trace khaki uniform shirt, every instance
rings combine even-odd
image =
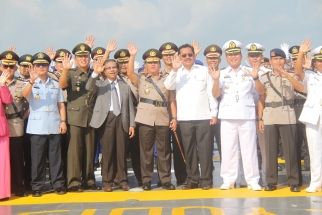
[[[169,116],[168,107],[157,107],[152,104],[142,103],[144,102],[139,102],[135,119],[136,122],[152,126],[156,125],[157,126],[169,126]],[[134,86],[138,87],[139,97],[153,100],[157,100],[163,102],[162,98],[160,95],[150,82],[147,80],[148,76],[142,75],[138,75],[138,81]],[[157,80],[152,77],[151,79],[158,87],[161,91],[165,97],[168,103],[170,95],[169,90],[167,90],[164,85],[164,81],[166,80],[167,75],[161,74]]]
[[[67,120],[68,124],[75,126],[84,127],[88,127],[93,113],[93,109],[95,104],[96,96],[92,94],[85,89],[86,84],[92,72],[87,73],[87,74],[83,72],[80,68],[76,67],[68,71],[67,79],[68,87],[66,88],[68,97],[67,98]]]
[[[265,103],[280,102],[282,101],[282,98],[273,90],[272,85],[276,88],[278,92],[286,98],[286,100],[294,100],[294,87],[287,78],[283,78],[279,75],[274,74],[272,71],[261,76],[261,81],[264,85],[266,90],[266,98]],[[296,118],[294,109],[294,105],[288,105],[284,104],[284,112],[283,110],[283,106],[275,107],[265,107],[263,111],[263,119],[265,125],[282,124],[296,124]]]
[[[137,100],[138,102],[139,100],[139,95],[138,88],[134,85],[132,84],[129,78],[121,74],[120,75],[124,81],[124,82],[130,86],[132,92]]]
[[[21,113],[23,109],[23,102],[27,100],[23,99],[22,92],[23,87],[24,83],[21,78],[14,77],[14,78],[8,85],[9,90],[13,98],[13,103],[15,104],[11,104],[5,105],[5,113],[8,114],[15,114],[20,112]],[[11,137],[19,137],[24,135],[24,121],[25,120],[21,119],[21,115],[18,115],[20,116],[13,119],[8,119],[8,122],[11,134]],[[14,107],[14,105],[17,109],[16,111]]]

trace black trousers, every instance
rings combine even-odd
[[[212,169],[213,171],[212,151],[213,147],[210,140],[210,120],[194,120],[192,121],[179,121],[179,124],[182,136],[183,146],[185,154],[186,162],[186,169],[188,177],[187,180],[188,183],[199,184],[199,182],[201,186],[212,185]],[[201,175],[199,172],[199,167],[198,162],[199,160],[201,171]]]
[[[171,181],[171,152],[169,140],[170,140],[169,135],[169,126],[152,126],[141,124],[139,126],[140,146],[141,166],[142,182],[144,183],[151,182],[153,178],[154,158],[154,142],[156,142],[156,146],[158,157],[157,161],[158,163],[158,173],[162,184],[166,183]]]
[[[177,126],[176,132],[179,140],[179,143],[177,141],[174,133],[170,128],[170,135],[172,142],[173,157],[174,171],[176,178],[177,182],[182,183],[187,179],[186,165],[183,158],[178,144],[179,144],[180,144],[182,151],[183,149],[181,133],[179,126]]]
[[[48,145],[49,154],[48,152],[50,172],[51,183],[54,189],[64,186],[65,182],[63,175],[63,171],[61,155],[61,135],[59,134],[42,135],[30,134],[31,145],[32,165],[32,183],[31,181],[32,190],[40,190],[46,182],[46,143]]]
[[[285,158],[285,162],[287,177],[287,181],[289,185],[299,185],[299,175],[298,148],[296,139],[297,137],[297,133],[296,124],[288,125],[265,125],[264,128],[266,159],[266,183],[270,183],[277,184],[278,180],[278,165],[277,160],[279,137],[281,137],[284,154]]]
[[[102,182],[103,186],[112,186],[115,177],[116,171],[118,174],[118,180],[119,184],[123,185],[128,183],[127,176],[127,164],[126,159],[127,147],[129,138],[129,134],[123,130],[121,115],[117,116],[114,115],[113,112],[109,112],[108,116],[102,126],[98,129],[98,133],[102,146],[102,154],[103,158],[102,167]]]
[[[129,140],[129,150],[131,154],[131,158],[132,166],[135,176],[139,184],[140,183],[142,182],[142,178],[140,160],[140,144],[139,133],[139,129],[138,124],[135,129],[135,136]]]
[[[23,150],[23,136],[19,136],[21,137],[11,137],[9,138],[10,144],[10,159],[11,179],[11,191],[12,193],[25,190],[24,189],[24,171]]]
[[[23,149],[24,167],[24,184],[27,189],[30,189],[31,177],[31,145],[30,136],[26,131],[27,126],[28,122],[28,117],[25,121],[25,132],[23,136]]]
[[[216,138],[216,142],[218,147],[218,151],[220,156],[220,161],[221,159],[221,141],[220,128],[221,126],[220,119],[217,119],[217,123],[213,125],[210,125],[211,131],[211,135],[210,140],[213,147],[214,143],[214,137]]]

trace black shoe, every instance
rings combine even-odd
[[[157,187],[162,187],[162,185],[161,181],[158,181],[157,183]]]
[[[241,185],[240,183],[240,188],[245,188],[249,186],[242,184]]]
[[[145,182],[147,183],[143,183],[142,189],[148,191],[146,190],[151,190],[151,183],[149,182]]]
[[[186,185],[187,183],[188,182],[184,179],[185,180],[177,180],[177,186]]]
[[[114,181],[112,185],[113,188],[119,188],[120,186],[118,182]]]
[[[56,189],[55,188],[55,192],[57,195],[61,195],[66,194],[66,188],[64,187],[60,187]]]
[[[35,197],[41,197],[42,195],[40,190],[33,190],[32,192],[32,196]]]
[[[176,189],[174,185],[169,182],[165,182],[167,183],[162,184],[162,188],[168,190],[175,190]]]
[[[184,190],[186,190],[198,188],[198,184],[190,183],[188,183],[181,188]]]
[[[68,189],[69,192],[83,192],[84,189],[79,185],[77,186],[73,186]]]
[[[293,192],[300,192],[300,187],[297,185],[291,185],[290,187],[290,191]]]
[[[138,182],[138,187],[142,187],[143,185],[143,183],[142,182]]]
[[[91,190],[95,191],[98,190],[102,190],[102,187],[100,186],[96,186],[98,185],[94,184],[90,186],[86,186],[85,189],[87,190]]]
[[[208,190],[212,188],[212,186],[210,185],[205,185],[201,187],[203,191],[204,190]]]
[[[267,184],[264,190],[267,191],[273,191],[277,189],[277,186],[274,184],[271,183]]]
[[[9,200],[9,197],[5,197],[7,198],[1,198],[0,201],[5,201]]]
[[[16,193],[15,191],[15,196],[20,197],[27,197],[28,195],[28,193],[24,191],[17,191]]]

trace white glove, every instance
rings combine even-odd
[[[136,70],[140,68],[140,63],[136,61],[134,63],[134,70]]]
[[[285,43],[282,43],[281,46],[281,48],[284,52],[286,56],[286,59],[289,59],[289,45]]]

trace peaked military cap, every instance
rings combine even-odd
[[[282,49],[276,48],[274,50],[273,48],[270,52],[270,58],[275,57],[279,57],[277,56],[284,58],[286,58],[286,54],[285,53]]]
[[[5,51],[0,54],[0,60],[3,65],[15,65],[19,59],[19,57],[15,52],[11,51]]]
[[[297,59],[299,51],[300,46],[295,45],[295,46],[290,47],[289,49],[289,53],[290,53],[292,58]]]
[[[322,46],[320,46],[316,48],[310,53],[314,56],[314,59],[318,60],[322,60]]]
[[[144,53],[142,57],[145,62],[159,62],[162,57],[163,57],[160,51],[156,49],[150,49],[148,50]]]
[[[263,59],[262,57],[261,63],[269,62],[269,58],[265,57]]]
[[[31,60],[32,60],[32,56],[29,54],[24,54],[26,55],[22,55],[19,59],[18,64],[21,65],[25,65],[30,66],[32,65]]]
[[[241,53],[241,50],[243,47],[242,43],[238,42],[240,41],[234,40],[230,40],[228,41],[223,45],[222,50],[225,51],[226,54],[239,53]]]
[[[64,49],[58,49],[55,54],[54,61],[59,62],[60,62],[64,59],[63,58],[66,54],[71,55],[71,54],[68,50]]]
[[[162,55],[171,55],[176,53],[177,51],[178,53],[178,48],[175,44],[171,42],[167,42],[167,43],[162,44],[159,49],[159,51],[160,51]]]
[[[222,53],[222,49],[217,45],[213,44],[211,45],[210,45],[205,49],[203,54],[205,54],[203,55],[207,57],[205,58],[216,58],[221,57]]]
[[[265,49],[261,44],[255,43],[251,43],[249,44],[244,48],[248,51],[248,55],[250,56],[259,55],[257,54],[262,54]]]
[[[88,45],[84,43],[81,43],[77,45],[73,48],[72,53],[75,55],[89,55],[91,53],[91,49]]]
[[[37,52],[39,53],[34,54],[32,58],[32,64],[50,64],[51,60],[49,56],[45,53],[41,52]]]
[[[103,57],[105,53],[106,49],[102,47],[96,47],[96,48],[92,50],[91,54],[91,58],[94,60],[100,57]]]
[[[124,61],[124,63],[129,61],[130,55],[129,51],[126,49],[119,49],[114,55],[114,59],[116,59],[118,63],[123,63]]]

